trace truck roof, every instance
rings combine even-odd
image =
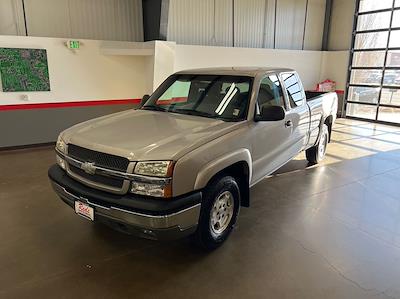
[[[282,72],[293,71],[293,69],[286,68],[272,67],[218,67],[214,68],[206,68],[192,69],[180,71],[175,74],[191,74],[222,75],[233,75],[246,76],[250,76],[254,77],[260,74],[268,72]]]

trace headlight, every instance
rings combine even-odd
[[[56,147],[56,149],[60,151],[62,153],[66,154],[66,144],[60,136],[59,136],[57,140]]]
[[[152,183],[132,182],[131,189],[131,193],[148,196],[161,197],[168,198],[172,196],[172,183],[170,183],[166,185],[161,185]]]
[[[172,161],[147,161],[145,162],[138,162],[136,165],[134,172],[136,174],[148,176],[163,177],[172,177],[173,165]]]
[[[168,180],[164,183],[152,182],[141,182],[133,181],[131,185],[131,193],[148,196],[161,197],[168,198],[172,196],[172,182],[169,178],[164,180]],[[135,174],[152,177],[159,177],[168,178],[172,177],[174,163],[171,161],[146,161],[144,162],[138,162],[135,167],[134,172]],[[164,179],[160,179],[162,182]]]

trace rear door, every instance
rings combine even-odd
[[[288,107],[287,115],[287,126],[290,126],[292,131],[292,144],[289,151],[290,155],[295,156],[307,146],[309,135],[310,115],[310,111],[306,101],[305,93],[301,82],[296,72],[286,72],[279,74],[284,88]]]
[[[285,125],[289,118],[279,121],[260,121],[251,123],[252,141],[253,172],[252,181],[253,184],[272,172],[288,160],[288,150],[291,146],[292,134],[292,130]],[[276,74],[268,74],[261,81],[256,104],[255,115],[259,114],[263,106],[280,106],[287,110],[285,102],[284,95],[279,78]]]

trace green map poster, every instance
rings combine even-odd
[[[50,91],[50,85],[46,50],[42,49],[30,49],[8,48],[0,48],[0,73],[3,91],[6,92],[31,91]]]

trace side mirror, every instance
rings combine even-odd
[[[277,121],[284,120],[285,118],[285,111],[283,107],[279,106],[266,106],[262,108],[261,113],[260,115],[256,115],[255,120],[256,121]]]
[[[150,97],[148,94],[145,94],[142,98],[138,108],[141,108],[147,101]]]

